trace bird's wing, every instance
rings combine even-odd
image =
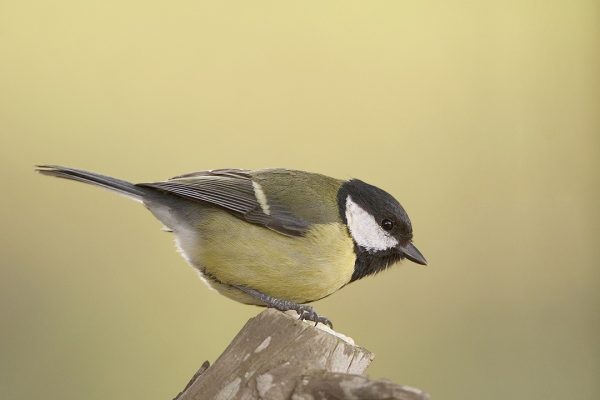
[[[267,202],[266,195],[259,184],[253,181],[249,170],[227,169],[197,172],[179,176],[163,182],[147,183],[138,184],[138,186],[151,188],[176,195],[190,200],[204,202],[217,206],[248,222],[261,225],[285,235],[302,236],[308,229],[310,224],[302,218],[296,216],[287,208],[270,200]]]

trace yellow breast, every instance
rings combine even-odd
[[[205,215],[197,225],[197,236],[179,242],[180,246],[191,264],[208,276],[208,282],[225,295],[239,301],[253,303],[238,291],[229,289],[210,281],[211,276],[223,284],[244,285],[275,297],[301,303],[317,300],[331,294],[349,282],[354,270],[355,257],[352,241],[348,234],[344,225],[336,223],[313,225],[305,236],[298,237],[286,236],[268,229],[248,223],[226,213],[215,210]]]

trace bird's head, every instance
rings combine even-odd
[[[426,265],[427,261],[412,242],[413,234],[411,222],[406,212],[399,202],[387,192],[359,180],[353,179],[344,183],[338,193],[338,202],[341,218],[347,226],[349,232],[354,242],[357,259],[353,281],[367,275],[376,273],[405,258],[418,264]]]

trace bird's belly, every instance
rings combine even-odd
[[[305,236],[299,237],[286,236],[263,227],[247,223],[225,213],[219,212],[205,216],[192,237],[188,234],[178,233],[178,244],[187,260],[201,272],[207,283],[226,296],[245,303],[256,303],[256,301],[228,285],[244,285],[274,297],[301,303],[313,301],[328,296],[349,282],[354,270],[355,257],[352,241],[343,225],[338,223],[314,225]]]

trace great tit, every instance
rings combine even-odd
[[[283,311],[296,310],[302,319],[331,325],[330,321],[305,304],[328,296],[353,281],[378,273],[405,258],[416,263],[426,265],[426,259],[412,243],[413,233],[409,217],[398,201],[385,191],[357,179],[341,180],[315,173],[284,169],[245,170],[241,169],[221,169],[190,173],[159,182],[136,184],[91,172],[58,166],[44,165],[36,168],[42,174],[93,184],[117,192],[140,202],[174,234],[177,248],[190,265],[195,268],[205,283],[227,297],[243,303],[273,307]]]

